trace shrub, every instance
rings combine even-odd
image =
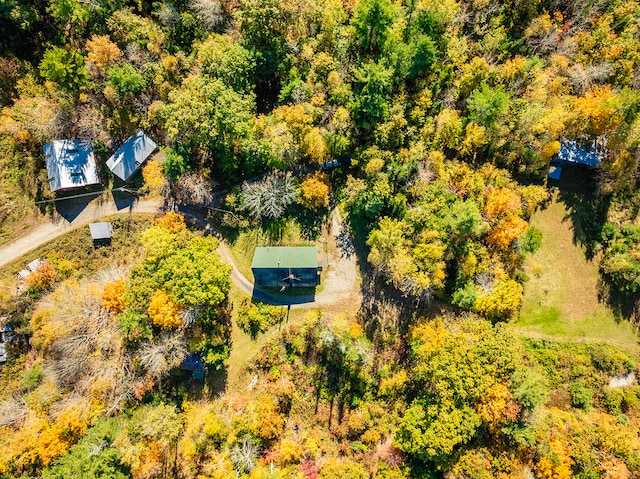
[[[355,462],[347,460],[340,461],[336,459],[333,459],[326,462],[322,468],[319,475],[320,479],[365,479],[369,477],[369,474],[363,466]]]
[[[43,371],[42,367],[38,365],[27,371],[24,374],[21,381],[21,386],[23,389],[30,390],[34,389],[40,382],[43,376]]]
[[[542,244],[542,240],[543,236],[541,231],[537,228],[535,226],[531,226],[518,240],[518,245],[522,251],[530,253],[534,253],[540,248]]]
[[[593,395],[592,391],[584,386],[578,383],[573,383],[570,387],[569,391],[571,399],[571,405],[574,407],[589,411],[592,405]]]
[[[624,398],[624,394],[622,390],[617,388],[605,388],[604,393],[603,402],[606,409],[612,414],[620,414]]]
[[[57,272],[53,265],[48,262],[43,262],[37,270],[30,274],[25,280],[27,287],[41,291],[50,288],[56,279],[57,277]]]
[[[127,309],[122,313],[116,317],[123,335],[126,340],[134,344],[142,340],[152,338],[152,333],[150,325],[151,321],[149,317],[132,309]]]
[[[472,309],[477,299],[477,291],[475,286],[473,283],[469,282],[462,288],[456,290],[452,295],[452,303],[466,309]]]
[[[284,319],[285,315],[284,309],[281,307],[258,303],[253,304],[248,298],[242,301],[238,311],[238,315],[236,320],[238,327],[253,338],[265,331],[271,326],[278,323]]]

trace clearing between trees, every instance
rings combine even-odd
[[[524,288],[524,301],[516,326],[518,331],[525,336],[572,341],[609,343],[634,352],[639,352],[638,337],[631,324],[625,320],[617,321],[609,307],[598,299],[599,263],[597,257],[588,262],[580,245],[575,243],[573,227],[567,206],[556,194],[547,208],[534,214],[531,223],[543,232],[543,242],[540,249],[528,259],[526,269],[529,279]]]

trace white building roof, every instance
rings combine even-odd
[[[93,240],[97,240],[108,239],[112,238],[113,234],[113,228],[111,223],[107,222],[101,222],[97,223],[90,223],[89,226],[91,235]]]
[[[31,262],[27,265],[27,267],[31,272],[35,272],[42,264],[46,262],[46,261],[41,258],[37,258]]]
[[[157,146],[155,142],[145,135],[141,130],[137,130],[135,135],[129,137],[121,147],[108,159],[106,163],[109,169],[117,176],[125,181],[140,167]]]
[[[100,183],[97,167],[90,142],[86,140],[55,140],[51,143],[43,146],[51,191],[73,189]]]

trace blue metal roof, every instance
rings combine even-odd
[[[184,359],[180,365],[180,369],[194,372],[195,371],[204,371],[205,367],[202,357],[200,353],[189,353]]]
[[[192,372],[192,378],[196,380],[204,380],[205,374],[205,366],[202,357],[201,353],[190,353],[185,357],[180,366],[180,369]]]
[[[555,180],[559,180],[561,176],[562,171],[562,167],[558,166],[552,166],[549,168],[548,177],[551,179]]]
[[[577,164],[595,167],[599,166],[601,162],[601,158],[597,151],[595,141],[587,148],[581,145],[574,139],[572,140],[564,140],[561,142],[561,146],[555,161],[571,164]]]

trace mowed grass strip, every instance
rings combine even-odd
[[[636,353],[640,352],[639,337],[629,322],[616,320],[609,307],[598,300],[599,258],[588,262],[580,245],[574,242],[573,226],[566,206],[555,197],[546,210],[535,213],[531,223],[543,232],[543,243],[541,248],[527,260],[526,269],[529,280],[525,285],[524,302],[515,328],[524,336],[573,341],[606,343],[622,347]]]

